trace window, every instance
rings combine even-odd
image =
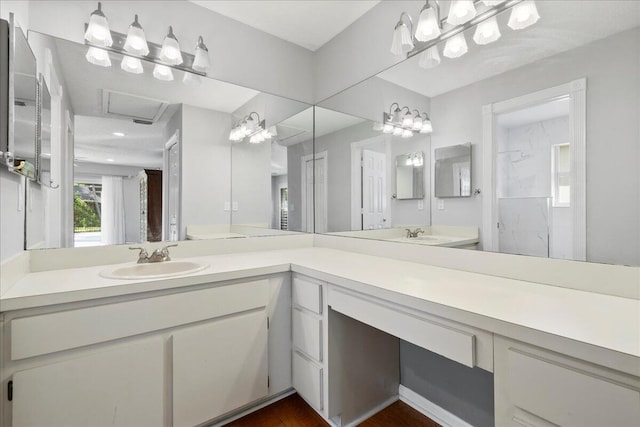
[[[570,145],[567,143],[552,146],[552,201],[553,207],[570,207],[571,175]]]

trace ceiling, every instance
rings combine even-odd
[[[300,0],[281,0],[247,1],[241,0],[225,1],[189,0],[194,3],[225,16],[243,23],[269,34],[314,51],[329,41],[380,2],[380,0],[318,0],[314,1]]]
[[[478,47],[472,40],[473,33],[469,31],[465,34],[469,48],[468,53],[461,58],[451,59],[442,56],[442,46],[439,47],[442,60],[439,66],[426,70],[418,66],[419,54],[379,74],[378,77],[426,96],[433,97],[554,55],[592,42],[629,29],[640,26],[640,1],[628,0],[586,1],[564,0],[535,0],[541,18],[536,24],[524,30],[515,31],[506,26],[510,12],[502,13],[498,18],[502,37],[494,43]],[[389,43],[392,36],[389,30]]]

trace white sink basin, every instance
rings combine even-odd
[[[106,278],[121,279],[144,279],[161,278],[185,275],[193,273],[202,270],[209,265],[188,261],[166,261],[164,262],[150,263],[129,265],[107,270],[100,272],[101,276]]]

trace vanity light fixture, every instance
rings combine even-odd
[[[109,47],[113,45],[113,40],[110,31],[108,22],[102,10],[101,2],[98,2],[98,8],[91,13],[89,22],[84,35],[84,39],[88,42],[99,47]]]
[[[519,3],[513,7],[507,26],[515,30],[520,30],[528,27],[536,23],[540,19],[534,0],[526,0],[520,3]]]
[[[431,6],[430,1],[427,0],[420,13],[419,20],[416,29],[415,38],[419,41],[426,42],[434,39],[441,35],[440,12],[438,0],[433,0],[435,7]]]
[[[130,25],[125,43],[123,49],[128,52],[136,55],[145,56],[149,54],[149,49],[144,31],[138,21],[138,15],[136,14],[134,18],[134,22]]]
[[[183,59],[181,53],[178,41],[173,32],[172,26],[169,26],[168,32],[163,42],[162,48],[160,54],[159,59],[163,62],[169,65],[179,65],[183,63]]]
[[[413,22],[410,16],[406,13],[402,12],[394,30],[391,51],[395,55],[401,55],[409,52],[414,49],[413,36],[412,37],[413,29]],[[403,17],[407,19],[411,28],[409,29],[403,20]]]
[[[420,113],[417,109],[412,110],[407,106],[400,108],[399,103],[393,103],[388,112],[383,112],[383,119],[381,123],[374,123],[373,129],[376,131],[381,131],[386,134],[390,134],[404,138],[412,137],[416,133],[432,133],[432,126],[427,113]]]
[[[85,57],[89,63],[103,67],[110,67],[111,63],[108,51],[98,48],[94,47],[90,47],[87,52]]]
[[[121,69],[127,72],[135,74],[141,74],[144,72],[141,60],[137,58],[127,56],[123,56],[121,63]]]
[[[206,72],[210,65],[208,53],[208,49],[204,43],[202,36],[199,36],[198,41],[195,52],[195,58],[193,62],[192,68],[197,71]]]
[[[229,139],[234,142],[239,142],[249,138],[249,143],[256,144],[269,140],[278,133],[273,125],[269,130],[265,126],[265,120],[262,120],[257,112],[252,112],[246,116],[237,124],[230,131]]]
[[[468,48],[464,32],[475,27],[473,39],[477,45],[484,45],[494,42],[500,38],[501,34],[496,17],[500,13],[512,9],[508,24],[510,28],[517,30],[525,28],[535,23],[540,18],[534,0],[451,0],[448,15],[444,18],[440,18],[439,0],[426,0],[426,4],[421,9],[415,34],[412,38],[406,23],[412,24],[411,16],[404,11],[394,29],[392,48],[391,52],[397,55],[406,54],[408,58],[420,54],[418,65],[426,69],[438,66],[441,61],[438,44],[446,40],[443,55],[449,58],[457,58],[467,53]]]
[[[174,77],[171,68],[167,66],[159,64],[156,64],[153,71],[153,77],[159,80],[164,81],[173,81]]]

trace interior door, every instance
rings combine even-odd
[[[147,174],[147,237],[149,242],[162,241],[162,214],[163,204],[162,206],[163,192],[162,181],[163,177],[162,171],[145,169],[145,173]]]
[[[385,212],[386,208],[386,157],[384,153],[367,150],[362,150],[362,225],[364,230],[384,228],[386,224]]]

